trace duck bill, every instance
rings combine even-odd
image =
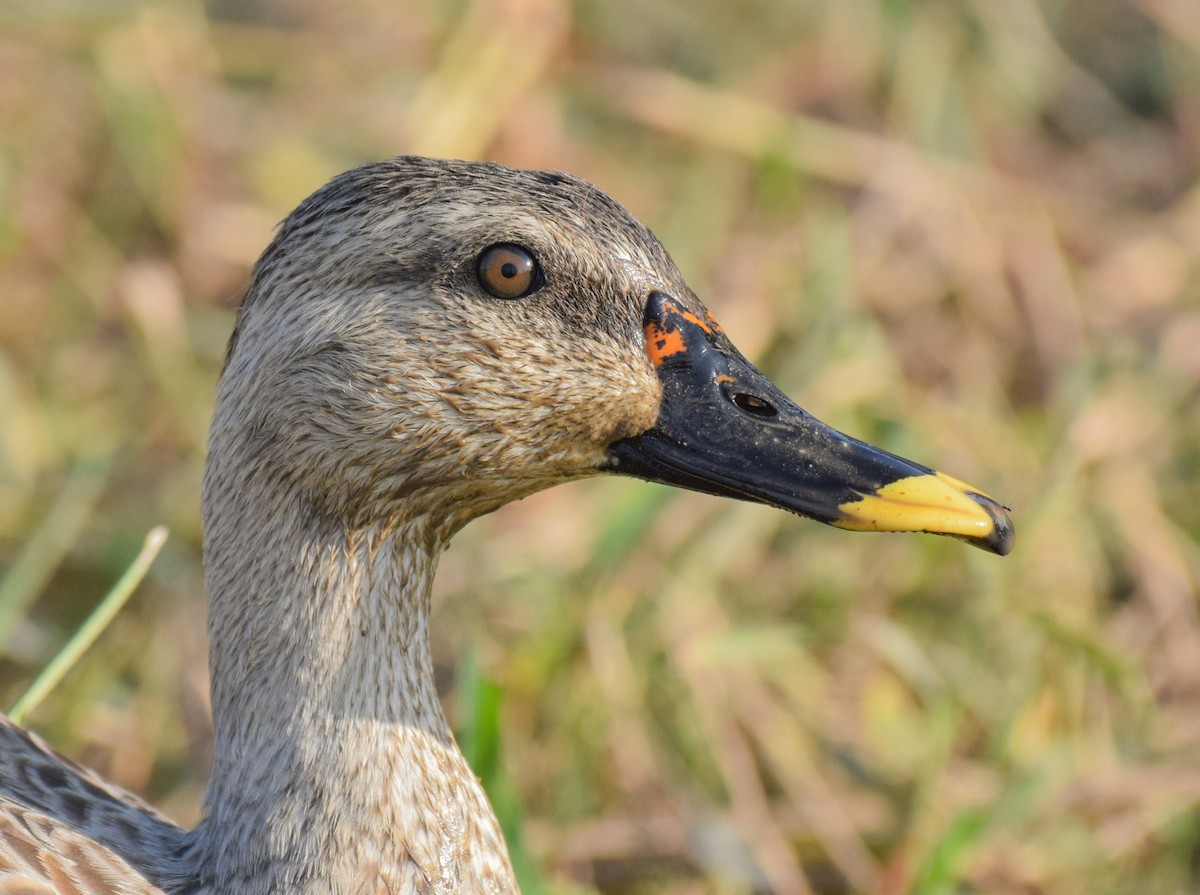
[[[651,430],[611,445],[608,470],[716,495],[768,504],[849,530],[928,532],[952,536],[1004,556],[1011,550],[1015,533],[1006,509],[982,492],[954,478],[838,432],[818,420],[791,401],[735,349],[709,314],[699,315],[661,292],[649,298],[644,319],[647,351],[661,381],[662,397],[658,420]]]

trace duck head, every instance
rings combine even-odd
[[[614,200],[576,177],[484,164],[401,157],[345,173],[309,198],[287,219],[260,261],[242,307],[222,379],[211,456],[236,458],[259,479],[301,495],[309,506],[359,526],[400,512],[425,514],[448,534],[471,518],[553,484],[599,473],[617,473],[771,505],[848,529],[928,532],[952,535],[1003,555],[1012,546],[1012,524],[1001,505],[960,481],[836,432],[790,401],[741,355],[684,281],[658,240]]]

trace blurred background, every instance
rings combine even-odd
[[[56,0],[0,4],[0,701],[9,706],[128,564],[151,525],[166,523],[173,535],[140,592],[31,720],[52,742],[190,824],[196,820],[210,753],[198,496],[214,383],[249,269],[285,213],[336,172],[403,151],[569,170],[599,184],[653,228],[738,345],[814,414],[845,430],[941,468],[1014,505],[1018,547],[1003,561],[945,538],[848,534],[777,512],[629,481],[597,480],[551,491],[470,525],[446,556],[437,584],[436,653],[446,706],[507,827],[526,893],[1200,893],[1200,10],[1194,0],[401,0]]]

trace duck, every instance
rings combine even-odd
[[[579,478],[617,474],[772,506],[849,530],[925,532],[953,536],[1002,556],[1013,547],[1014,529],[1007,507],[957,479],[840,433],[797,406],[741,354],[686,282],[657,238],[618,202],[575,175],[404,155],[357,168],[332,179],[288,216],[255,266],[237,317],[218,385],[201,496],[215,750],[201,821],[185,830],[135,796],[58,754],[38,736],[6,720],[0,723],[0,892],[69,895],[373,895],[377,893],[516,893],[517,886],[500,828],[483,789],[455,743],[437,696],[429,643],[431,586],[440,554],[466,522],[543,489]]]

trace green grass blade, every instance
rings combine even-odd
[[[521,891],[529,895],[548,895],[552,890],[544,879],[538,863],[525,846],[522,833],[523,817],[521,804],[515,784],[503,767],[500,748],[500,716],[504,693],[499,685],[485,676],[479,666],[476,650],[472,647],[464,657],[460,666],[460,728],[456,738],[474,773],[479,776],[499,821],[509,849],[511,863]]]
[[[167,538],[167,528],[158,525],[148,533],[141,550],[130,566],[75,633],[8,712],[9,716],[15,723],[23,723],[28,715],[61,680],[110,623],[127,601],[146,574]]]
[[[958,816],[924,861],[912,890],[912,895],[948,895],[956,890],[960,868],[971,848],[977,845],[988,827],[989,816],[981,810],[967,809]]]

